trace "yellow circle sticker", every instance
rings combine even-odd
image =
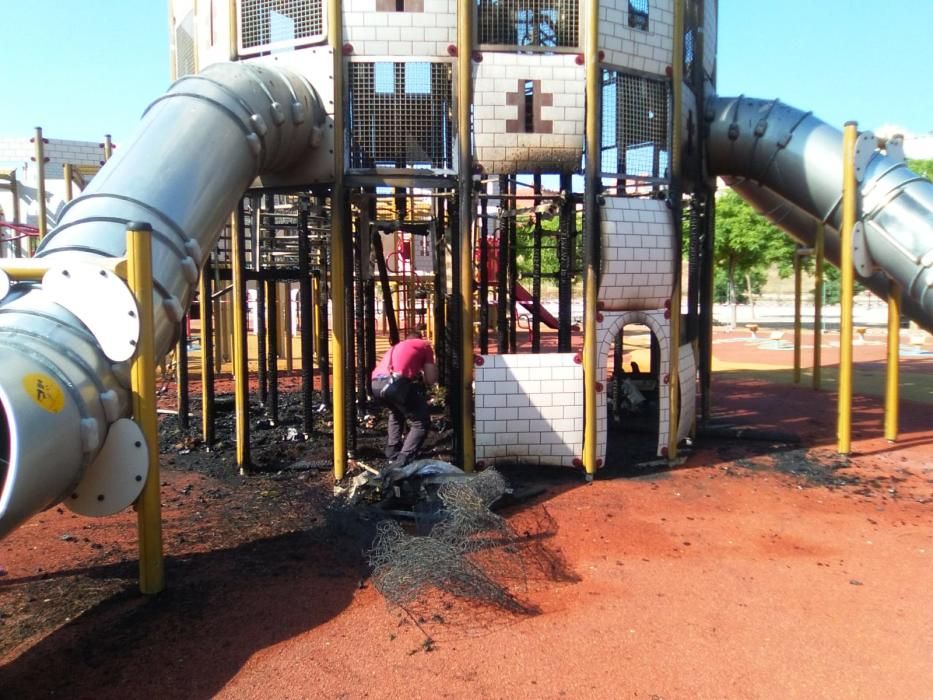
[[[58,413],[64,408],[64,397],[61,387],[52,377],[41,373],[29,373],[23,379],[23,385],[29,397],[45,410],[51,413]]]

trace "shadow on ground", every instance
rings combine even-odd
[[[78,698],[157,697],[209,698],[217,694],[255,652],[312,629],[339,614],[349,604],[362,579],[359,562],[341,555],[320,531],[311,530],[250,542],[233,548],[167,560],[167,573],[172,585],[158,596],[146,597],[136,592],[134,571],[124,564],[59,574],[65,581],[74,572],[101,581],[122,579],[122,588],[47,636],[0,669],[0,697],[6,699],[58,695]]]

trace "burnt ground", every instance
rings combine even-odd
[[[651,459],[653,435],[613,434],[610,463],[589,487],[575,470],[501,467],[517,494],[501,511],[519,532],[535,534],[559,569],[525,582],[521,595],[535,614],[488,623],[449,607],[414,618],[386,605],[374,591],[365,555],[375,528],[367,509],[345,509],[332,495],[330,413],[315,413],[313,434],[303,440],[297,377],[284,378],[279,419],[274,425],[253,399],[252,467],[242,475],[235,466],[232,401],[222,398],[215,445],[201,443],[197,398],[193,398],[191,426],[183,431],[172,414],[161,417],[162,485],[167,591],[155,597],[138,595],[134,516],[131,510],[111,518],[86,520],[58,507],[38,515],[0,544],[0,697],[123,697],[147,693],[162,697],[394,697],[396,691],[413,697],[704,696],[844,695],[910,697],[933,681],[927,654],[933,646],[928,552],[933,552],[933,409],[926,403],[905,402],[902,438],[893,446],[878,438],[880,401],[856,395],[853,454],[843,458],[834,452],[834,397],[743,376],[717,378],[717,406],[710,432],[685,451],[684,464],[669,467]],[[376,410],[361,412],[356,458],[379,468],[385,418]],[[463,663],[465,643],[479,633],[483,648],[508,647],[515,656],[507,672],[492,660],[482,669]],[[625,671],[604,663],[577,667],[573,651],[594,644],[613,648],[626,662]],[[440,459],[450,459],[450,430],[440,413],[427,447]],[[778,605],[787,623],[780,651],[767,643],[772,605]],[[849,590],[822,589],[815,566]],[[679,650],[659,667],[649,659],[662,648]],[[714,636],[725,648],[723,657],[703,653]],[[737,604],[736,615],[706,610],[725,601]],[[375,676],[360,656],[390,664]],[[634,647],[623,646],[635,629],[650,636]],[[854,590],[872,598],[866,606],[849,596]],[[842,664],[846,678],[826,681]],[[873,558],[863,553],[866,542],[875,543]],[[724,546],[745,548],[739,559]],[[549,648],[551,664],[536,657]],[[740,671],[745,685],[729,685]],[[751,577],[756,586],[733,588]]]

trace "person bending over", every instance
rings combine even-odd
[[[432,345],[417,331],[412,331],[402,341],[393,346],[383,355],[372,374],[372,393],[389,409],[388,430],[385,454],[390,461],[390,468],[402,466],[414,460],[426,437],[430,426],[429,408],[426,395],[426,387],[436,383],[438,374]],[[406,420],[410,427],[403,440]]]

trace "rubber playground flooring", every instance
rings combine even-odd
[[[61,508],[49,508],[0,543],[0,698],[386,698],[587,698],[926,698],[933,686],[933,592],[929,586],[933,545],[933,403],[923,399],[933,383],[928,357],[904,352],[901,378],[918,386],[921,400],[902,400],[900,437],[892,444],[882,436],[883,400],[866,392],[867,374],[882,366],[883,350],[870,336],[857,347],[852,453],[837,455],[833,351],[826,347],[823,392],[787,381],[793,354],[760,329],[756,340],[743,331],[716,333],[712,402],[713,420],[749,428],[748,434],[697,438],[678,463],[622,469],[610,462],[588,485],[576,469],[502,468],[503,476],[525,497],[498,512],[537,552],[506,585],[528,612],[521,614],[487,608],[431,589],[413,610],[388,605],[372,582],[356,517],[334,520],[333,478],[327,468],[330,416],[316,414],[313,438],[304,444],[280,440],[274,427],[255,431],[254,453],[270,467],[241,476],[232,460],[232,411],[224,414],[214,446],[200,445],[197,424],[185,433],[163,416],[162,491],[167,590],[149,598],[137,593],[135,515],[131,509],[110,518],[83,519]],[[624,362],[647,350],[634,333]],[[379,424],[360,429],[375,446],[381,437]],[[293,390],[301,379],[293,373],[282,380]],[[218,391],[231,391],[229,376],[221,378]],[[793,443],[773,438],[777,433],[798,436]],[[170,405],[174,387],[168,382],[163,398]],[[642,436],[625,434],[622,449]]]

